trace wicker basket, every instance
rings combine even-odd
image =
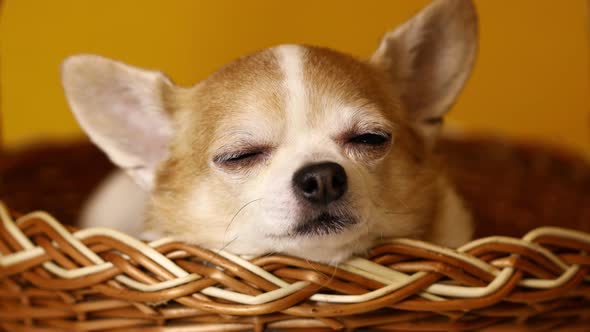
[[[478,220],[478,239],[455,251],[414,240],[400,239],[373,249],[368,258],[354,258],[335,268],[287,256],[273,255],[246,260],[226,252],[214,252],[168,239],[145,243],[109,229],[78,230],[63,224],[44,212],[19,215],[0,204],[0,327],[7,331],[255,331],[271,330],[294,331],[301,329],[320,331],[367,329],[401,331],[590,331],[590,233],[590,167],[585,161],[558,151],[533,145],[509,144],[487,139],[446,141],[441,148],[450,158],[449,173]],[[41,147],[4,155],[0,167],[3,178],[0,196],[12,208],[23,212],[43,207],[64,222],[74,220],[80,203],[91,188],[111,167],[99,153],[86,143],[76,145]]]

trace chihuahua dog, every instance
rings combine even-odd
[[[215,250],[223,248],[238,254],[251,255],[279,252],[328,263],[338,263],[353,254],[362,254],[383,239],[401,237],[417,238],[448,246],[458,246],[469,240],[472,232],[470,215],[446,178],[433,149],[441,128],[442,118],[454,103],[472,69],[477,49],[477,17],[471,0],[436,0],[412,18],[385,36],[370,59],[362,60],[326,48],[300,45],[280,45],[242,57],[223,67],[192,87],[179,87],[160,72],[140,69],[95,55],[77,55],[64,60],[61,77],[69,104],[81,126],[92,140],[124,171],[111,177],[92,199],[83,219],[82,226],[109,226],[137,236],[146,231],[175,238]]]

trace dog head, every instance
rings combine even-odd
[[[444,115],[454,102],[471,70],[477,47],[477,28],[475,10],[468,0],[437,0],[410,20],[386,34],[371,59],[361,60],[324,48],[296,45],[283,45],[263,50],[230,63],[192,87],[179,87],[160,72],[144,70],[97,56],[81,55],[68,58],[63,64],[63,81],[67,98],[78,120],[90,137],[118,165],[129,173],[151,195],[148,214],[148,227],[209,248],[226,248],[237,253],[256,255],[269,252],[283,252],[321,261],[336,262],[367,248],[382,237],[424,237],[439,213],[441,197],[439,176],[431,151]]]

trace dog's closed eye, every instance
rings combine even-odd
[[[365,145],[372,146],[378,146],[386,144],[390,139],[390,135],[381,133],[377,134],[378,133],[365,133],[357,135],[351,137],[348,141],[348,143]]]
[[[240,168],[245,167],[252,166],[257,163],[263,160],[268,154],[268,149],[264,148],[254,148],[252,149],[244,150],[240,150],[229,152],[220,153],[213,158],[214,163],[220,167],[231,170]]]
[[[374,131],[374,132],[369,131],[369,132],[352,133],[352,134],[345,135],[341,142],[342,146],[352,158],[368,161],[378,159],[384,156],[389,149],[388,149],[391,145],[392,137],[390,133]]]

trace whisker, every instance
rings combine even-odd
[[[228,231],[230,227],[239,214],[248,206],[254,202],[262,200],[262,198],[258,198],[246,203],[235,213],[226,227],[223,237],[223,242],[225,242],[225,239]],[[228,247],[226,246],[230,244],[225,244],[227,245],[223,245],[223,248]],[[236,238],[234,238],[230,243],[236,240]]]
[[[326,283],[321,286],[323,287],[328,284],[333,280],[334,280],[336,272],[337,272],[337,265],[333,267],[332,273],[330,277]]]
[[[265,254],[261,256],[258,256],[262,258],[265,257],[271,256],[277,253],[278,252],[273,251],[269,251],[271,252],[268,252]]]
[[[306,258],[305,259],[305,260],[309,267],[314,271],[322,275],[327,277],[328,275],[325,273],[316,269],[310,261]],[[329,278],[327,282],[322,285],[322,287],[323,287],[331,282],[335,276],[336,272],[336,268],[334,268],[333,271],[332,275]]]
[[[240,237],[238,236],[235,237],[230,241],[225,244],[224,246],[219,249],[218,248],[217,254],[218,254],[223,250],[225,249]]]

